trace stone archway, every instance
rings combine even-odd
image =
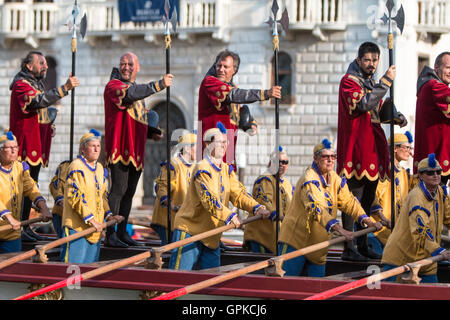
[[[154,181],[160,172],[160,163],[166,160],[166,143],[167,135],[164,133],[164,138],[160,141],[156,142],[152,140],[147,140],[146,144],[145,169],[143,175],[143,185],[144,193],[143,204],[153,205],[155,200],[154,189]],[[176,129],[181,128],[186,128],[186,122],[184,114],[179,107],[172,103],[170,103],[169,116],[170,119],[169,124],[169,129],[171,133]],[[159,116],[159,125],[165,132],[166,126],[166,101],[164,101],[159,103],[152,108]],[[175,142],[171,142],[171,147],[177,143]]]

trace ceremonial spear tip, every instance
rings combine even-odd
[[[393,0],[388,0],[386,4],[386,6],[388,10],[389,15],[388,17],[385,13],[381,19],[385,25],[386,24],[388,23],[390,19],[396,22],[396,24],[401,34],[403,31],[405,18],[403,6],[401,4],[400,6],[395,17],[392,17],[392,10],[394,6],[394,4]]]

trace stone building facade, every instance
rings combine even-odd
[[[387,28],[377,19],[383,15],[386,2],[374,0],[277,0],[282,10],[287,7],[290,19],[289,31],[280,35],[280,56],[283,60],[281,73],[290,97],[280,105],[280,143],[286,148],[291,160],[287,178],[294,184],[312,160],[312,147],[324,137],[336,142],[339,81],[356,55],[358,47],[362,42],[371,41],[379,43],[382,53],[377,78],[388,68],[388,56],[386,36]],[[171,129],[184,127],[190,130],[196,129],[198,90],[205,73],[212,64],[217,53],[226,48],[237,52],[241,58],[241,66],[234,80],[242,88],[269,88],[273,80],[272,63],[273,55],[271,30],[264,22],[268,19],[272,0],[180,0],[178,33],[172,37],[171,70],[175,77],[171,93]],[[159,79],[166,72],[162,23],[118,24],[117,1],[103,0],[80,1],[79,5],[88,17],[88,30],[85,39],[79,39],[76,60],[76,74],[82,85],[76,89],[75,104],[75,151],[80,136],[92,127],[104,133],[103,91],[113,67],[118,65],[120,55],[131,50],[140,58],[141,69],[136,82],[142,82]],[[63,25],[70,13],[72,2],[64,0],[49,2],[4,2],[0,0],[1,19],[0,42],[0,129],[7,129],[9,119],[9,85],[27,51],[40,50],[55,62],[56,77],[53,81],[58,84],[64,83],[71,70],[70,34]],[[395,62],[398,68],[395,86],[397,108],[407,115],[410,122],[406,130],[414,131],[415,96],[417,75],[424,64],[432,64],[440,52],[449,50],[450,36],[450,0],[403,0],[406,20],[402,35],[395,33]],[[267,101],[248,105],[259,124],[259,134],[252,137],[239,131],[237,151],[242,180],[250,192],[254,180],[264,170],[275,143],[274,102]],[[53,142],[49,168],[41,170],[40,185],[50,201],[47,186],[58,163],[69,157],[70,97],[66,97],[58,104],[57,130]],[[163,142],[148,142],[146,165],[134,205],[152,204],[153,180],[159,170],[159,161],[165,158]],[[166,95],[163,91],[147,99],[146,104],[160,114],[160,126],[165,128],[165,105]]]

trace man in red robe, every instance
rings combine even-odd
[[[273,86],[270,90],[252,89],[240,89],[235,86],[232,80],[234,75],[238,72],[240,61],[239,55],[231,51],[225,50],[218,54],[214,64],[207,73],[200,86],[199,92],[198,109],[198,116],[201,138],[208,129],[215,128],[218,122],[222,122],[227,130],[227,138],[229,143],[224,160],[227,164],[231,164],[235,167],[235,151],[237,136],[237,131],[239,128],[252,127],[251,135],[256,134],[257,130],[257,124],[251,116],[243,124],[240,118],[242,113],[240,104],[267,100],[271,98],[281,98],[281,86]],[[206,145],[203,141],[202,148],[202,153]]]
[[[47,167],[48,163],[52,137],[54,134],[54,129],[47,108],[68,94],[68,92],[79,85],[79,80],[75,77],[69,76],[65,84],[53,89],[45,91],[43,81],[46,75],[48,67],[46,60],[42,53],[37,51],[30,51],[22,61],[21,66],[21,70],[14,78],[10,86],[11,93],[10,106],[10,129],[16,137],[19,147],[19,161],[24,161],[29,164],[31,177],[38,182],[39,173],[41,166]],[[32,242],[43,238],[33,232],[29,226],[23,228],[22,237],[23,240]],[[25,197],[22,211],[21,220],[25,220],[29,219],[31,205],[31,201]]]
[[[435,61],[434,70],[427,66],[424,67],[418,79],[417,86],[416,119],[415,128],[415,141],[414,164],[413,169],[415,174],[417,174],[417,166],[420,160],[427,157],[428,154],[434,153],[443,170],[441,177],[441,182],[446,185],[450,177],[450,90],[449,86],[450,82],[450,52],[444,52],[439,54]]]
[[[145,151],[145,144],[148,136],[148,111],[145,107],[143,99],[166,88],[172,84],[173,74],[166,74],[161,80],[142,84],[135,83],[136,76],[140,69],[138,58],[134,53],[128,52],[121,56],[119,68],[113,68],[111,79],[105,87],[104,96],[105,118],[105,143],[106,161],[111,171],[112,183],[109,198],[109,205],[112,212],[117,212],[125,218],[117,227],[117,233],[112,226],[107,229],[105,244],[114,247],[125,247],[139,245],[126,231],[127,220],[131,209],[133,197],[144,165]],[[162,139],[162,134],[154,133],[150,138],[157,141]]]
[[[370,208],[375,197],[376,188],[379,179],[383,180],[389,176],[389,152],[386,138],[380,123],[379,112],[383,106],[382,99],[392,84],[395,77],[395,66],[391,66],[377,84],[373,76],[378,66],[380,50],[377,45],[367,41],[361,45],[358,52],[358,57],[350,65],[345,75],[340,82],[339,93],[337,162],[337,172],[348,180],[348,187],[359,200],[366,213],[370,216]],[[371,250],[367,245],[367,237],[357,237],[358,252],[354,247],[353,241],[349,241],[345,243],[342,259],[351,260],[367,260],[367,258],[380,259],[380,255]],[[344,228],[349,231],[353,231],[353,220],[344,213],[342,217]],[[401,120],[401,127],[407,124],[405,117],[399,113]]]

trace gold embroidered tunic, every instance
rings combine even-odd
[[[34,204],[36,204],[41,200],[45,200],[42,196],[35,181],[30,177],[29,166],[26,162],[14,161],[10,169],[6,169],[0,166],[0,218],[6,214],[11,213],[16,220],[20,221],[22,201],[23,196],[29,197]],[[21,229],[17,230],[9,230],[0,232],[0,239],[9,241],[19,239],[21,236]],[[7,220],[0,219],[0,226],[9,224]]]
[[[194,167],[193,165],[185,161],[180,154],[171,160],[171,201],[174,206],[181,206],[184,201],[185,200],[189,185],[192,171]],[[159,225],[167,228],[167,207],[162,207],[160,203],[164,201],[168,198],[167,193],[167,170],[166,161],[161,164],[161,171],[159,177],[155,180],[156,186],[156,196],[155,205],[152,217],[152,225]],[[173,228],[176,212],[171,211],[171,231]]]
[[[276,252],[276,222],[269,219],[254,221],[244,227],[244,242],[251,240],[256,242],[271,250],[272,254]],[[254,199],[264,206],[272,213],[273,218],[276,214],[276,204],[275,200],[276,192],[276,178],[269,172],[266,173],[257,178],[254,184],[252,195]],[[293,188],[290,182],[286,179],[280,179],[280,197],[279,201],[280,205],[280,217],[283,217],[286,213],[292,200]]]
[[[111,213],[107,199],[107,176],[101,163],[97,162],[95,167],[91,167],[82,157],[78,157],[77,159],[73,160],[68,169],[68,175],[66,179],[64,194],[65,199],[63,212],[62,225],[70,228],[78,232],[82,231],[90,227],[89,220],[92,219],[99,223],[103,223],[105,217]],[[101,232],[95,232],[85,238],[90,242],[93,243],[99,242],[101,236]]]
[[[337,216],[338,209],[344,212],[360,223],[364,218],[368,218],[359,202],[348,189],[345,178],[339,177],[335,171],[329,171],[328,184],[318,170],[317,166],[313,163],[312,167],[308,168],[304,175],[298,181],[295,188],[293,199],[281,226],[280,232],[279,241],[288,244],[294,248],[299,249],[321,242],[331,239],[331,230],[332,226],[338,223]],[[325,248],[306,255],[306,257],[310,262],[320,265],[325,264],[328,248]]]
[[[447,193],[447,187],[438,187],[437,191],[434,198],[426,188],[422,180],[408,195],[402,208],[397,222],[393,231],[388,239],[383,252],[382,263],[398,266],[430,257],[438,254],[444,250],[440,245],[443,224],[450,228],[450,202]],[[430,275],[436,274],[437,270],[437,262],[420,269],[419,274]]]
[[[235,206],[252,213],[253,211],[262,206],[248,194],[245,188],[237,178],[232,166],[224,163],[218,168],[207,155],[202,161],[195,165],[185,201],[175,217],[174,228],[188,233],[194,235],[211,230],[229,223],[235,214],[228,206],[230,201]],[[204,245],[212,249],[218,248],[221,234],[217,234],[208,238],[201,240]]]

